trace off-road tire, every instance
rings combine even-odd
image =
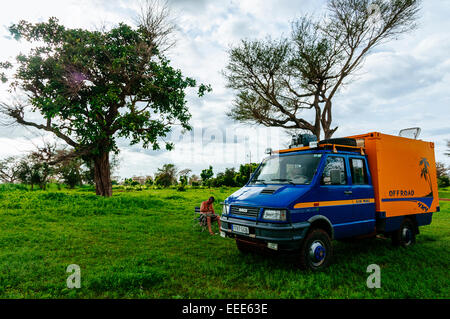
[[[416,232],[417,234],[416,228],[413,221],[409,218],[405,218],[400,226],[400,228],[391,234],[392,243],[395,247],[396,246],[406,247],[414,245],[416,241]]]
[[[298,259],[298,265],[301,269],[306,270],[308,269],[315,272],[317,271],[321,271],[328,267],[331,261],[333,253],[332,245],[330,237],[326,231],[320,228],[316,228],[309,231],[308,235],[304,239],[301,244]],[[323,248],[324,257],[320,260],[320,252]]]

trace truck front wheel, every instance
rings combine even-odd
[[[331,240],[327,232],[321,229],[312,229],[305,238],[302,242],[300,249],[299,263],[300,269],[309,269],[313,271],[320,271],[326,268],[330,263],[332,256],[332,247]]]
[[[405,247],[410,246],[414,244],[416,240],[415,238],[416,234],[416,232],[413,221],[409,218],[405,218],[402,223],[399,229],[396,231],[392,233],[392,242],[394,246],[400,246]]]

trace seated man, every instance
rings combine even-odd
[[[295,166],[289,173],[289,178],[292,182],[300,184],[303,184],[308,182],[308,178],[305,174],[304,172],[304,168],[299,166]]]
[[[214,209],[213,204],[215,200],[214,197],[210,197],[207,201],[202,202],[200,209],[201,213],[206,215],[207,219],[207,221],[208,229],[211,235],[214,235],[211,228],[211,223],[215,221],[217,221],[220,229],[221,225],[220,218],[217,214],[216,216]]]

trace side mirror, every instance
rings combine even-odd
[[[330,181],[332,185],[340,185],[341,183],[341,171],[336,169],[332,169],[334,170],[330,170]]]

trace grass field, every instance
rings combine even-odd
[[[439,189],[439,198],[443,198],[450,199],[450,187],[446,187],[446,188]]]
[[[88,190],[62,191],[26,191],[0,185],[0,298],[449,298],[450,234],[450,202],[441,202],[441,212],[434,215],[432,225],[422,227],[415,246],[405,249],[392,247],[388,239],[369,239],[353,243],[334,242],[335,256],[333,263],[325,272],[318,273],[296,270],[290,260],[257,255],[242,255],[235,247],[234,241],[211,235],[194,225],[194,207],[213,194],[219,203],[232,193],[233,189],[190,189],[184,193],[173,190],[149,190],[138,192],[116,192],[111,199],[98,198]],[[81,266],[81,289],[69,290],[66,286],[66,269],[71,263]],[[374,263],[381,266],[381,289],[368,289],[366,267]],[[216,210],[220,212],[220,205],[216,205]]]

